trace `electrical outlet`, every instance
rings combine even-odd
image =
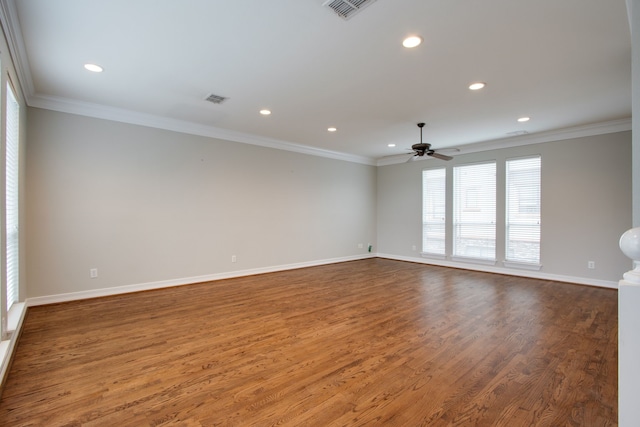
[[[359,249],[363,249],[364,246],[363,243],[358,243],[358,247]]]
[[[90,270],[90,278],[97,278],[98,276],[98,270],[97,268],[93,268],[91,269]]]
[[[237,262],[237,258],[236,255],[232,255],[231,258],[231,262],[233,263]]]
[[[595,262],[593,261],[588,261],[588,269],[595,269]]]
[[[412,251],[416,251],[417,249],[416,245],[413,245],[412,247]]]

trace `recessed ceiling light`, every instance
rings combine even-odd
[[[397,144],[392,143],[388,144],[389,149],[390,148],[393,148],[397,146],[395,145]]]
[[[335,127],[329,127],[327,130],[327,131],[332,132],[336,132],[337,130],[337,128]]]
[[[267,109],[262,109],[261,111],[260,109],[260,114],[266,116],[271,114],[271,111]]]
[[[98,73],[103,71],[103,68],[96,64],[88,63],[84,65],[84,68],[89,71]]]
[[[486,85],[485,83],[481,82],[476,82],[469,85],[469,89],[472,90],[479,90],[485,87]]]
[[[422,42],[422,38],[414,35],[415,36],[410,36],[405,38],[402,43],[403,46],[407,48],[413,48],[419,46]]]
[[[530,117],[521,117],[516,120],[519,122],[526,122],[530,120]]]

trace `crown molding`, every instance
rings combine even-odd
[[[27,98],[27,104],[32,107],[114,121],[201,136],[283,150],[304,154],[375,166],[376,160],[372,158],[317,148],[280,140],[264,137],[258,135],[239,132],[196,123],[122,109],[92,103],[56,97],[36,95]]]
[[[0,0],[0,20],[8,46],[10,55],[13,62],[24,98],[28,106],[68,113],[138,125],[207,137],[289,151],[298,153],[375,166],[376,162],[374,158],[321,149],[285,141],[264,137],[257,135],[237,132],[205,125],[163,117],[74,100],[37,94],[35,91],[28,59],[16,8],[15,0]]]
[[[367,165],[382,166],[407,162],[407,155],[397,155],[385,157],[379,159],[323,149],[265,137],[218,128],[212,126],[174,119],[65,98],[36,94],[16,8],[16,0],[0,0],[0,20],[24,98],[28,106],[73,114],[138,125],[195,135],[243,143]],[[507,148],[631,130],[631,118],[548,131],[469,144],[458,147],[461,154]],[[426,156],[417,161],[427,161],[432,159]],[[632,4],[627,0],[627,6]]]
[[[377,159],[302,145],[252,134],[238,132],[206,125],[101,105],[57,97],[34,95],[26,98],[29,106],[78,115],[144,126],[178,132],[277,149],[374,166],[383,166],[407,162],[407,154],[390,156]],[[459,146],[458,155],[544,143],[632,130],[632,118],[616,120],[511,137],[504,138]],[[431,157],[424,157],[416,161],[430,161]]]
[[[487,141],[464,145],[457,147],[460,151],[455,155],[467,154],[477,152],[517,147],[521,146],[544,143],[605,134],[632,130],[632,120],[630,118],[616,120],[548,131]],[[407,161],[407,154],[384,157],[375,162],[377,166],[383,166],[403,163]],[[432,160],[428,157],[417,159],[417,161]]]
[[[0,21],[8,46],[10,55],[20,84],[18,85],[23,94],[25,100],[30,99],[34,93],[34,87],[27,54],[22,35],[22,31],[15,4],[15,0],[0,0]]]

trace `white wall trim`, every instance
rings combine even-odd
[[[212,126],[180,120],[92,103],[51,96],[33,95],[26,99],[29,106],[66,113],[137,125],[183,133],[272,148],[339,160],[375,166],[375,159],[298,144],[266,137],[219,128]]]
[[[373,166],[382,166],[403,163],[407,160],[407,154],[384,157],[379,159],[322,149],[295,143],[200,124],[91,103],[57,97],[26,93],[26,101],[29,106],[66,113],[166,130],[277,149]],[[543,143],[631,130],[631,118],[616,120],[513,137],[503,138],[459,146],[460,154],[464,154]],[[418,161],[433,160],[426,156],[416,160]]]
[[[353,256],[260,268],[235,271],[206,275],[137,284],[60,294],[28,298],[25,302],[27,307],[65,302],[130,293],[205,282],[262,274],[344,262],[378,257],[388,259],[478,271],[546,280],[550,280],[585,285],[617,289],[618,282],[607,281],[587,278],[543,273],[535,271],[513,270],[495,266],[431,259],[409,257],[387,254],[367,254]]]
[[[377,256],[381,258],[440,266],[492,273],[514,276],[545,280],[549,280],[591,286],[615,289],[618,289],[618,282],[580,277],[552,274],[536,271],[531,271],[519,269],[510,269],[502,267],[451,261],[446,260],[428,259],[420,257],[410,257],[379,253]]]
[[[14,0],[0,0],[0,20],[6,31],[7,42],[18,76],[25,100],[29,106],[85,116],[190,134],[261,146],[368,165],[381,166],[406,162],[407,155],[388,156],[379,159],[328,150],[280,140],[218,128],[211,126],[148,114],[70,99],[39,94],[35,90],[24,43]],[[575,138],[631,130],[631,118],[622,119],[512,137],[503,138],[482,142],[459,146],[460,154],[492,150]],[[417,161],[432,159],[425,156]],[[631,2],[627,0],[627,6],[630,11]]]
[[[373,254],[368,254],[268,267],[235,271],[223,273],[123,286],[38,297],[28,298],[24,304],[19,304],[18,321],[10,339],[0,342],[0,386],[2,386],[8,371],[10,361],[20,335],[27,307],[65,302],[137,292],[225,279],[261,274],[329,264],[373,258],[382,258],[455,268],[548,280],[617,289],[619,283],[585,278],[547,274],[538,272],[514,271],[498,267],[469,264],[440,260],[408,257],[386,254]]]
[[[260,136],[232,131],[205,125],[148,114],[65,98],[36,94],[19,20],[17,14],[15,0],[0,0],[0,21],[6,32],[7,43],[17,71],[25,101],[29,106],[85,116],[190,134],[261,146],[351,162],[375,166],[376,162],[373,158],[328,150]]]
[[[22,36],[22,31],[16,9],[15,0],[0,0],[0,21],[5,32],[5,36],[11,56],[13,60],[13,65],[16,70],[20,84],[16,86],[21,88],[24,99],[27,100],[34,94],[34,86],[25,45]]]
[[[11,327],[14,328],[9,339],[0,342],[0,390],[3,385],[9,371],[10,362],[16,347],[18,339],[21,333],[27,306],[23,303],[13,304],[11,311],[12,322]]]
[[[467,154],[477,152],[509,148],[542,143],[559,141],[571,139],[625,131],[630,131],[632,126],[632,122],[631,118],[610,121],[543,132],[499,139],[459,146],[460,152],[455,155]],[[407,159],[407,154],[402,155],[390,156],[379,159],[376,163],[377,166],[381,166],[404,163]],[[415,161],[428,161],[433,159],[431,157],[425,156]]]
[[[65,302],[137,292],[199,283],[268,273],[290,270],[337,263],[372,258],[376,256],[373,254],[366,254],[344,257],[267,267],[226,272],[208,275],[188,277],[161,281],[105,288],[76,292],[29,298],[25,301],[27,306],[34,306]]]

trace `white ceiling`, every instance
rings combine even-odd
[[[416,122],[425,121],[424,138],[436,148],[457,147],[490,140],[515,141],[507,133],[523,130],[531,134],[547,134],[569,128],[625,122],[631,117],[631,45],[625,0],[378,0],[346,22],[322,4],[324,0],[55,0],[2,0],[6,25],[10,28],[13,52],[29,105],[215,136],[231,140],[329,154],[364,163],[403,153],[420,138]],[[401,41],[408,34],[420,34],[425,43],[412,50],[401,47]],[[203,100],[211,92],[230,98],[218,106]],[[105,67],[101,74],[88,73],[82,66],[89,61]],[[487,88],[474,93],[466,87],[474,81],[487,82]],[[268,107],[274,114],[264,118],[257,111]],[[523,125],[515,120],[522,115],[532,119]],[[326,132],[329,125],[339,128],[335,133]]]

